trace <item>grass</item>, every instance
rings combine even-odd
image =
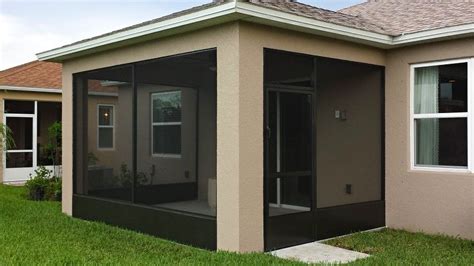
[[[244,255],[226,252],[213,252],[182,245],[150,236],[94,222],[90,222],[72,218],[62,214],[60,210],[60,204],[56,202],[33,202],[24,199],[25,190],[21,187],[12,187],[0,185],[0,265],[19,264],[140,264],[199,264],[279,265],[301,265],[296,262],[279,259],[266,254],[257,253]],[[329,244],[372,254],[370,258],[354,262],[353,265],[406,264],[439,264],[474,265],[474,242],[445,237],[391,230],[384,230],[379,232],[363,233],[328,241]]]
[[[24,199],[25,189],[21,187],[13,187],[0,185],[0,265],[19,264],[25,265],[48,264],[124,264],[128,265],[159,264],[200,264],[204,265],[213,264],[229,264],[258,265],[265,264],[284,265],[300,265],[295,262],[287,261],[265,254],[258,253],[242,255],[226,252],[212,252],[179,244],[142,234],[95,222],[90,222],[72,218],[62,214],[60,210],[60,204],[56,202],[32,202]]]
[[[429,235],[421,233],[413,233],[399,230],[386,229],[374,232],[357,233],[347,237],[333,239],[326,242],[328,244],[373,255],[367,259],[354,262],[353,265],[378,265],[382,264],[429,265],[474,265],[474,241],[465,240],[439,235]]]

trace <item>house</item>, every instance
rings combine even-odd
[[[48,129],[55,121],[61,121],[61,99],[62,95],[61,72],[61,64],[49,62],[34,61],[1,71],[0,72],[0,110],[3,123],[11,129],[15,145],[7,149],[3,149],[1,155],[2,161],[0,175],[0,183],[22,183],[26,181],[39,164],[45,166],[52,171],[54,166],[58,164],[54,162],[48,147]]]
[[[384,226],[474,239],[474,161],[472,104],[474,100],[474,3],[463,1],[449,4],[429,1],[371,1],[335,12],[292,1],[249,0],[245,1],[217,1],[37,54],[40,61],[63,63],[63,212],[78,218],[101,221],[200,247],[244,252],[269,250]]]

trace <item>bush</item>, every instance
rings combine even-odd
[[[59,201],[61,198],[61,188],[62,183],[60,178],[56,177],[52,177],[52,170],[47,170],[44,166],[40,166],[34,171],[34,175],[30,175],[30,179],[25,184],[28,191],[27,197],[31,200],[41,201],[42,200],[55,200]]]
[[[35,177],[27,181],[25,185],[27,187],[28,191],[28,195],[27,195],[30,200],[34,200],[39,201],[44,199],[45,192],[49,182],[47,179],[39,178]]]
[[[61,179],[57,177],[54,177],[48,180],[49,182],[46,188],[45,195],[45,199],[48,200],[57,201],[61,201],[62,193],[62,183]]]

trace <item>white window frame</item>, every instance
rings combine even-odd
[[[32,118],[32,149],[10,149],[12,150],[3,149],[3,169],[15,169],[28,168],[37,169],[37,143],[38,139],[37,134],[37,127],[38,101],[34,101],[26,100],[26,101],[34,103],[34,111],[32,114],[20,113],[5,113],[5,101],[11,100],[13,101],[17,101],[16,99],[3,99],[4,113],[3,120],[3,124],[7,126],[7,118]],[[6,163],[7,153],[32,153],[32,167],[11,168],[7,168]],[[24,100],[17,100],[22,101]]]
[[[182,101],[182,95],[183,95],[181,90],[174,90],[172,91],[163,91],[151,93],[150,101],[151,111],[151,116],[150,114],[151,120],[151,144],[150,142],[151,153],[152,157],[170,158],[174,158],[179,159],[182,157],[182,150],[179,154],[163,153],[154,153],[154,148],[153,150],[154,142],[154,137],[153,130],[155,126],[162,126],[179,125],[182,131],[182,115],[181,117],[181,121],[179,122],[154,122],[154,114],[153,109],[154,111],[153,100],[155,95],[172,94],[178,92],[180,92],[181,98],[181,103]]]
[[[115,111],[115,105],[111,104],[98,104],[97,107],[97,150],[104,151],[114,151],[115,149],[115,126],[116,122]],[[112,128],[112,135],[113,139],[111,148],[106,148],[100,147],[100,142],[99,133],[101,128]],[[99,111],[101,107],[111,107],[112,111],[112,125],[100,125],[100,111]]]
[[[414,64],[410,64],[410,122],[410,169],[417,171],[453,172],[466,173],[470,173],[474,172],[474,161],[473,132],[474,116],[472,113],[474,110],[474,94],[472,91],[474,88],[474,58],[469,58],[439,61],[426,63]],[[415,69],[419,68],[446,65],[458,64],[460,63],[467,63],[467,76],[468,80],[467,89],[467,100],[468,108],[467,112],[453,113],[420,114],[414,114],[414,99],[415,77]],[[466,118],[467,120],[467,167],[447,166],[430,166],[416,165],[415,128],[416,127],[415,123],[417,119],[422,119],[424,118]]]

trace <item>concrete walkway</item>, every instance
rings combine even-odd
[[[271,252],[272,255],[282,258],[296,260],[308,263],[322,263],[326,264],[347,263],[360,259],[369,257],[369,255],[362,253],[344,249],[320,243],[316,242],[300,245],[278,250]]]

